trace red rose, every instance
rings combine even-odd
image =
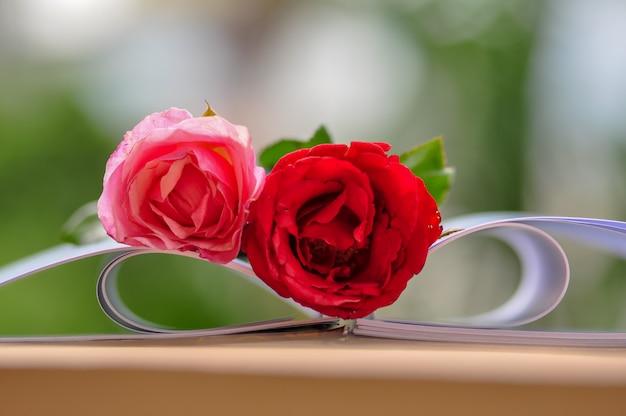
[[[436,204],[421,179],[416,176],[394,156],[386,155],[391,146],[385,143],[353,142],[350,146],[339,144],[324,144],[285,155],[276,165],[268,176],[260,195],[250,206],[249,222],[244,231],[242,250],[247,254],[254,272],[280,295],[294,300],[323,314],[348,319],[366,316],[376,309],[393,303],[405,288],[409,279],[423,269],[429,246],[441,235],[440,215]]]

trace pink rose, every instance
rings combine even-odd
[[[249,222],[244,232],[243,248],[256,275],[283,297],[288,297],[323,314],[348,319],[364,317],[381,307],[390,305],[398,298],[411,278],[422,270],[431,244],[439,238],[441,217],[435,201],[421,179],[417,177],[393,155],[388,155],[390,144],[354,142],[348,146],[343,144],[324,144],[290,153],[281,158],[267,177],[261,195],[251,204]]]
[[[202,258],[218,263],[227,263],[236,257],[240,249],[242,229],[246,221],[249,203],[259,192],[265,172],[255,164],[255,156],[248,130],[244,127],[234,125],[217,115],[194,118],[187,110],[172,108],[166,111],[148,116],[124,136],[123,140],[107,162],[102,194],[98,202],[98,214],[107,233],[118,242],[135,246],[145,246],[160,249],[198,252]]]

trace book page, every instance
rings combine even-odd
[[[626,257],[626,223],[608,220],[564,217],[529,216],[513,213],[488,213],[457,218],[446,222],[446,229],[460,229],[443,237],[431,246],[431,252],[442,249],[447,245],[465,236],[477,233],[486,233],[510,245],[518,257],[522,266],[522,276],[517,290],[506,302],[489,312],[474,316],[456,318],[447,326],[413,322],[394,322],[374,319],[360,319],[348,326],[355,334],[389,338],[468,342],[545,343],[557,345],[625,345],[623,333],[585,333],[547,332],[509,329],[529,323],[547,314],[557,306],[567,291],[570,272],[567,256],[556,238],[567,238],[600,248],[618,256]],[[312,328],[318,331],[346,324],[339,319],[320,317],[317,313],[276,295],[277,300],[292,303],[311,319],[293,321],[289,318],[202,330],[180,330],[164,327],[139,317],[125,305],[118,292],[118,268],[127,258],[154,253],[199,258],[195,253],[166,251],[125,246],[109,239],[83,246],[62,245],[0,268],[0,286],[33,275],[40,271],[88,257],[106,254],[116,255],[101,271],[97,284],[97,298],[103,311],[117,324],[137,334],[119,335],[107,335],[103,334],[66,337],[5,338],[0,341],[49,340],[87,340],[153,337],[172,337],[224,335],[258,331]],[[253,272],[246,262],[237,260],[224,266],[239,272],[241,278],[248,279],[266,290],[270,290]]]

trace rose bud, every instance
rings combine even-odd
[[[255,164],[255,156],[247,129],[230,123],[210,110],[202,117],[195,118],[186,110],[172,108],[166,111],[148,116],[124,136],[123,140],[108,160],[104,177],[102,194],[98,202],[98,214],[107,233],[118,242],[135,246],[144,246],[163,250],[196,251],[201,257],[217,263],[226,263],[235,258],[240,250],[242,228],[246,221],[250,200],[258,194],[265,172]]]
[[[405,288],[409,279],[423,269],[429,247],[441,235],[440,214],[435,201],[428,192],[422,180],[416,176],[394,156],[386,155],[391,146],[385,143],[352,142],[350,146],[339,144],[324,144],[290,153],[281,158],[267,177],[261,195],[251,204],[249,222],[244,231],[242,250],[247,254],[254,272],[280,295],[294,300],[325,315],[349,319],[367,316],[375,310],[393,303]]]

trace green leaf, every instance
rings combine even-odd
[[[271,170],[281,157],[289,153],[300,149],[309,148],[319,144],[330,143],[333,141],[324,126],[320,126],[308,141],[301,141],[294,139],[282,139],[275,143],[265,148],[261,153],[259,157],[259,162],[261,166],[267,170]]]
[[[97,214],[97,202],[93,201],[82,206],[74,212],[63,226],[61,237],[62,241],[78,245],[85,244],[105,239],[107,236]]]
[[[440,136],[422,144],[400,155],[400,161],[408,167],[417,176],[423,180],[429,192],[437,202],[437,204],[441,204],[447,195],[452,183],[454,175],[454,169],[445,166],[445,157],[443,145],[443,138]]]

